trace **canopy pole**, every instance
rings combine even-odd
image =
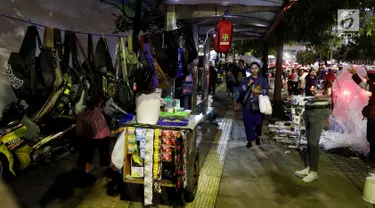
[[[177,23],[176,18],[175,5],[166,5],[166,11],[165,26],[166,31],[169,31],[177,29]],[[169,75],[169,89],[168,96],[170,96],[174,99],[176,97],[175,92],[175,78],[171,78]]]
[[[277,47],[276,68],[275,79],[274,96],[274,100],[277,101],[281,101],[282,97],[281,92],[282,94],[282,86],[283,88],[282,81],[282,74],[283,50],[284,41],[283,28],[283,23],[282,23],[278,26],[277,31]]]
[[[197,58],[191,64],[191,73],[193,78],[194,84],[193,90],[192,94],[191,105],[192,114],[195,115],[197,114],[197,95],[199,79],[198,72],[199,61],[199,57],[195,57]],[[199,40],[199,26],[194,26],[193,29],[193,36],[195,44],[195,46],[198,52]]]
[[[209,93],[208,95],[209,89],[209,73],[210,51],[211,41],[212,37],[210,34],[207,39],[206,43],[204,47],[204,67],[202,75],[202,93],[203,107],[204,114],[206,114],[209,106]]]
[[[266,77],[267,79],[268,77],[267,78],[268,66],[268,58],[269,48],[268,41],[263,41],[263,53],[262,60],[263,64],[262,71],[262,75]]]

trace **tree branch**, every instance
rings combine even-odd
[[[124,5],[123,4],[123,9],[116,4],[115,3],[104,0],[99,0],[99,2],[107,4],[112,6],[116,8],[122,12],[125,17],[131,20],[132,20],[134,19],[126,14]]]

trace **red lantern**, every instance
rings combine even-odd
[[[232,38],[233,26],[231,22],[227,20],[219,20],[216,26],[216,32],[214,42],[214,50],[219,53],[226,53],[230,52],[232,44]]]

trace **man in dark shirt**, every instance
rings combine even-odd
[[[209,93],[212,93],[212,95],[215,95],[215,92],[218,79],[218,73],[215,68],[215,67],[211,65],[210,68],[210,76],[209,89]]]

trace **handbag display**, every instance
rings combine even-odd
[[[116,84],[116,79],[111,56],[108,50],[108,46],[105,38],[101,37],[98,41],[95,51],[95,60],[96,72],[101,75],[101,79],[102,93],[106,98],[114,98],[115,96]]]
[[[133,97],[133,92],[130,85],[128,78],[128,74],[126,60],[127,56],[126,58],[125,44],[123,38],[119,38],[116,48],[116,57],[115,61],[116,77],[117,78],[116,85],[116,92],[115,101],[119,103],[120,105],[125,106],[129,104],[132,101]]]

